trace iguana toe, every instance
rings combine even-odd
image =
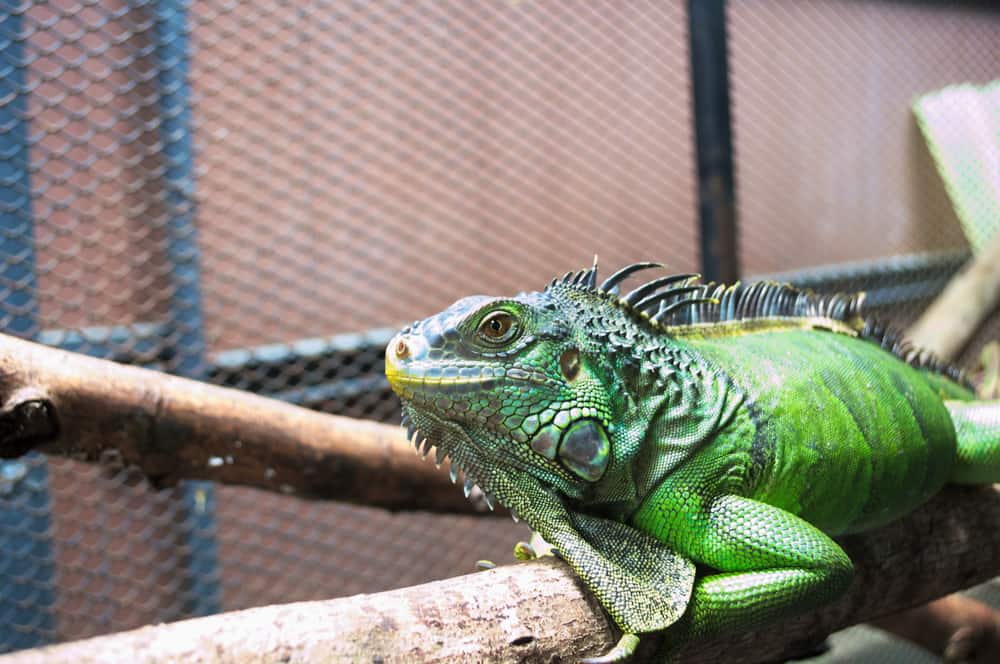
[[[625,632],[613,648],[603,655],[595,657],[589,657],[581,660],[581,664],[608,664],[624,662],[630,659],[635,652],[639,642],[639,638],[636,634],[626,633]]]
[[[538,558],[538,554],[529,542],[519,541],[514,545],[514,555],[517,560],[522,561],[534,560],[534,559]]]

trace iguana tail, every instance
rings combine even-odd
[[[1000,482],[1000,399],[987,401],[945,401],[945,406],[949,411],[955,426],[957,438],[957,455],[956,464],[949,479],[952,483],[963,484],[986,484]]]

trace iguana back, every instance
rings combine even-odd
[[[744,395],[754,430],[751,453],[752,484],[744,495],[798,515],[831,535],[879,527],[907,513],[940,490],[951,474],[956,454],[955,428],[938,388],[945,384],[867,340],[821,329],[789,327],[692,339],[689,346],[727,376]],[[970,396],[956,384],[947,386],[952,396]]]

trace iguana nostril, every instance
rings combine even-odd
[[[410,350],[405,340],[401,339],[396,342],[394,351],[397,359],[404,359],[410,356]]]

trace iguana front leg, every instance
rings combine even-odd
[[[581,579],[595,595],[624,634],[612,650],[602,655],[581,660],[586,664],[605,664],[627,660],[638,645],[637,633],[664,630],[681,618],[688,606],[695,575],[694,563],[677,553],[669,546],[626,524],[576,512],[568,512],[569,522],[553,523],[541,533],[552,544],[556,553],[570,564]]]
[[[853,566],[845,552],[828,536],[807,522],[784,510],[740,496],[724,495],[711,499],[684,518],[677,516],[684,511],[678,503],[684,496],[672,495],[641,510],[633,520],[636,525],[718,571],[697,580],[687,614],[667,635],[673,645],[727,631],[743,630],[827,603],[844,592],[853,575]]]
[[[598,658],[592,661],[617,661],[635,647],[635,633],[664,630],[681,618],[688,606],[695,578],[695,565],[690,559],[677,553],[673,547],[627,524],[570,510],[559,497],[528,479],[521,478],[522,489],[507,496],[507,504],[521,515],[531,515],[526,521],[553,549],[556,554],[567,562],[599,601],[625,635],[618,645],[623,648],[608,653],[611,659]],[[496,485],[502,486],[511,480],[494,468]]]

